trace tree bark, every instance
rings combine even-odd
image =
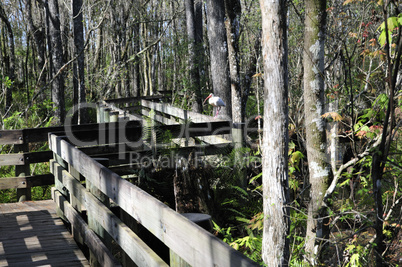
[[[330,182],[331,174],[331,170],[326,153],[326,131],[325,122],[321,115],[324,113],[324,47],[326,23],[326,1],[316,0],[306,0],[306,6],[303,65],[304,71],[304,101],[306,136],[306,145],[309,170],[310,194],[310,199],[308,207],[308,213],[305,248],[307,253],[307,259],[310,264],[316,265],[319,254],[319,244],[316,238],[325,238],[328,234],[329,229],[325,225],[324,220],[325,210],[322,205],[324,196]]]
[[[84,48],[83,21],[82,7],[83,3],[82,0],[73,0],[72,3],[73,16],[74,34],[75,55],[77,58],[77,63],[76,65],[77,69],[78,81],[77,85],[78,85],[77,91],[78,95],[78,103],[73,103],[77,106],[78,116],[78,124],[84,123],[88,123],[87,113],[85,108],[82,108],[82,104],[86,103],[85,80],[85,65]]]
[[[65,115],[64,83],[64,77],[61,69],[63,65],[63,54],[61,36],[60,30],[59,9],[57,0],[49,0],[47,8],[47,15],[49,19],[50,50],[51,57],[52,63],[51,71],[52,77],[52,99],[54,110],[54,122],[57,124],[63,124]],[[60,73],[57,72],[61,71]]]
[[[242,113],[242,90],[240,82],[240,78],[239,57],[238,59],[239,51],[239,44],[238,44],[240,36],[240,26],[241,4],[239,0],[225,0],[225,7],[226,17],[225,22],[227,38],[228,50],[228,56],[230,76],[231,95],[232,105],[232,116],[233,122],[238,123],[242,122],[242,118],[244,117]]]
[[[219,114],[223,117],[231,118],[232,114],[231,109],[231,97],[229,75],[227,42],[224,21],[225,12],[224,7],[224,2],[219,0],[206,0],[207,5],[208,17],[207,21],[208,35],[210,54],[210,64],[213,90],[215,95],[219,96],[223,100],[227,107],[222,108]]]
[[[289,240],[288,236],[290,223],[289,216],[289,210],[287,206],[289,202],[288,177],[288,67],[287,57],[288,55],[287,38],[287,27],[286,18],[287,12],[286,1],[268,1],[260,0],[262,16],[262,47],[264,70],[264,118],[269,118],[269,123],[264,123],[262,155],[263,181],[263,201],[264,219],[262,253],[262,257],[265,263],[269,266],[287,266],[289,262]]]
[[[188,61],[190,81],[190,86],[192,94],[192,109],[194,112],[201,113],[202,111],[202,103],[200,87],[200,81],[199,70],[196,58],[197,54],[196,47],[196,40],[195,42],[196,36],[195,20],[194,5],[194,0],[185,0],[184,4],[185,4],[186,21],[188,42]]]
[[[140,96],[141,89],[140,86],[140,66],[139,62],[140,58],[136,55],[135,58],[133,65],[133,73],[132,96],[136,97]],[[140,50],[140,23],[138,22],[133,25],[134,40],[133,43],[133,52],[135,56]]]
[[[9,86],[6,87],[6,92],[5,111],[5,115],[8,116],[10,115],[10,110],[12,103],[12,92],[14,87],[15,81],[15,66],[14,68],[15,58],[14,37],[13,31],[10,23],[7,17],[4,9],[1,3],[0,4],[0,18],[4,23],[6,26],[8,32],[9,40],[9,63],[8,76],[11,82]]]
[[[371,170],[373,185],[375,208],[375,228],[376,232],[375,245],[376,267],[384,266],[385,260],[384,262],[383,254],[385,249],[384,238],[384,211],[382,193],[382,184],[385,167],[392,141],[394,129],[398,127],[395,121],[395,109],[398,105],[394,103],[395,99],[395,92],[397,88],[397,82],[399,73],[402,51],[401,47],[402,43],[401,33],[400,31],[396,43],[398,47],[399,47],[394,56],[391,56],[390,44],[392,43],[387,33],[386,38],[386,43],[384,49],[386,52],[387,71],[389,76],[386,80],[389,89],[387,109],[383,123],[383,129],[380,144],[378,150],[375,150],[372,159],[372,166]],[[383,6],[384,23],[388,21],[388,16],[387,5]],[[388,23],[385,23],[385,32],[389,32]]]
[[[35,42],[35,46],[37,54],[38,61],[37,72],[42,73],[42,71],[45,66],[46,47],[45,42],[45,33],[44,24],[41,19],[39,25],[35,25],[34,20],[32,14],[42,14],[39,10],[32,11],[32,0],[25,0],[27,18],[29,30]],[[38,82],[39,82],[38,87],[41,88],[46,84],[46,75],[42,74]],[[44,101],[44,94],[39,95],[39,101]],[[41,8],[43,9],[43,5]]]

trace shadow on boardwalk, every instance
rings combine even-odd
[[[80,249],[78,248],[71,235],[67,230],[62,221],[56,214],[55,210],[56,206],[53,200],[0,204],[0,266],[90,266]]]

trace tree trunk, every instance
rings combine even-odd
[[[202,111],[202,98],[200,88],[200,82],[199,69],[196,58],[197,55],[195,38],[196,38],[195,20],[194,9],[194,0],[185,0],[184,5],[185,3],[186,19],[187,30],[188,42],[188,62],[190,77],[190,86],[192,94],[192,109],[194,112],[201,113]]]
[[[61,69],[63,65],[63,54],[61,37],[60,30],[59,9],[57,0],[49,0],[47,8],[47,15],[49,19],[50,50],[52,62],[51,72],[52,76],[52,99],[54,110],[54,120],[56,124],[63,124],[64,120],[65,112],[64,85],[64,77],[63,72]]]
[[[303,58],[304,78],[304,102],[306,133],[306,140],[307,156],[309,165],[310,201],[308,207],[308,213],[305,248],[307,253],[307,259],[310,264],[316,265],[319,254],[319,245],[316,237],[321,239],[327,237],[329,228],[325,226],[323,217],[326,211],[322,206],[323,198],[330,182],[331,175],[331,171],[326,153],[326,131],[325,122],[321,115],[324,113],[324,47],[326,23],[326,1],[309,0],[305,2],[306,4],[306,9],[304,39],[304,54]]]
[[[228,54],[230,77],[231,94],[232,106],[232,118],[234,123],[241,123],[243,118],[241,104],[242,106],[242,91],[240,82],[239,53],[239,48],[240,26],[241,4],[239,0],[225,0],[225,7],[226,17],[225,22],[227,38],[228,50]]]
[[[260,54],[261,50],[261,31],[260,31],[255,41],[254,46],[254,51],[255,51],[246,68],[246,73],[242,82],[242,101],[241,105],[242,111],[241,110],[242,117],[241,121],[245,123],[246,117],[246,108],[249,95],[252,83],[252,76],[257,73],[257,66],[258,58]],[[258,92],[255,94],[258,95]]]
[[[42,13],[38,10],[32,11],[32,0],[27,0],[25,1],[27,16],[29,30],[34,38],[36,46],[36,50],[38,59],[38,68],[37,72],[42,73],[42,71],[45,66],[46,48],[45,35],[45,31],[43,23],[38,26],[34,24],[34,20],[33,19],[32,14],[38,14]],[[39,81],[38,87],[41,88],[46,84],[46,75],[42,74],[40,75],[38,83]],[[43,92],[39,97],[39,103],[45,100]],[[42,4],[39,2],[40,6]],[[43,5],[41,8],[43,9]]]
[[[138,56],[135,56],[135,58],[133,65],[133,73],[132,96],[136,97],[140,96],[141,89],[140,88],[140,64],[139,60],[140,60]],[[134,55],[136,55],[140,50],[140,23],[136,22],[133,26],[134,37],[133,46],[133,51]]]
[[[223,117],[231,118],[232,114],[231,109],[231,97],[229,76],[227,44],[226,34],[224,22],[225,11],[223,1],[217,0],[206,0],[207,5],[208,17],[207,23],[210,55],[210,64],[213,90],[215,95],[219,96],[223,100],[227,107],[222,108],[219,114]]]
[[[390,46],[391,41],[387,34],[384,50],[386,53],[387,71],[389,76],[386,80],[389,89],[387,110],[386,111],[383,126],[381,141],[378,150],[375,150],[372,159],[372,166],[371,170],[375,205],[375,216],[376,218],[374,227],[376,232],[375,245],[376,267],[384,266],[385,262],[383,256],[385,248],[384,239],[384,211],[382,193],[382,182],[386,163],[394,134],[393,133],[394,129],[398,127],[395,121],[395,109],[398,105],[394,103],[395,99],[395,92],[397,88],[397,83],[400,66],[400,62],[402,51],[400,48],[392,57]],[[388,22],[388,15],[387,6],[383,7],[384,21]],[[397,44],[400,47],[402,44],[401,33],[399,33]],[[385,23],[385,32],[389,32],[388,23]]]
[[[82,104],[86,103],[85,80],[85,69],[84,44],[83,27],[82,0],[72,0],[73,17],[74,33],[75,55],[77,57],[77,61],[78,89],[77,91],[78,95],[78,103],[73,104],[77,104],[78,114],[78,122],[79,124],[88,122],[88,120],[85,108],[82,108]]]
[[[205,66],[205,54],[203,34],[203,5],[202,1],[198,0],[195,4],[194,17],[195,15],[195,43],[196,55],[195,60],[196,58],[196,64],[198,67],[199,74],[198,74],[200,81],[200,87],[199,85],[200,94],[202,97],[202,92],[201,88],[205,88],[205,73],[206,75]],[[202,106],[200,111],[204,110],[203,109]]]
[[[263,181],[263,200],[264,220],[262,253],[262,257],[265,263],[269,266],[287,266],[289,261],[289,238],[288,238],[290,222],[288,205],[289,201],[288,178],[288,71],[287,55],[288,57],[287,36],[287,23],[286,18],[287,12],[286,1],[268,1],[260,0],[262,16],[262,47],[264,70],[264,118],[269,118],[269,123],[264,123],[262,155]]]
[[[12,103],[12,92],[14,87],[15,81],[15,66],[14,68],[15,60],[14,38],[14,36],[13,31],[4,9],[1,3],[0,4],[0,18],[4,23],[6,26],[8,32],[9,38],[9,63],[8,76],[11,82],[9,86],[6,86],[6,92],[5,111],[5,115],[8,116],[12,114],[10,114],[10,110]]]

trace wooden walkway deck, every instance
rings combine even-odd
[[[0,266],[86,266],[90,266],[82,252],[78,247],[70,233],[68,232],[60,218],[56,214],[56,206],[52,199],[47,201],[24,202],[0,204]]]

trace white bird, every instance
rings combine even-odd
[[[208,103],[214,107],[216,107],[217,108],[215,117],[217,117],[218,114],[222,106],[226,106],[222,99],[220,97],[212,95],[214,94],[212,93],[204,100],[203,104],[203,106],[208,99],[209,99]]]

